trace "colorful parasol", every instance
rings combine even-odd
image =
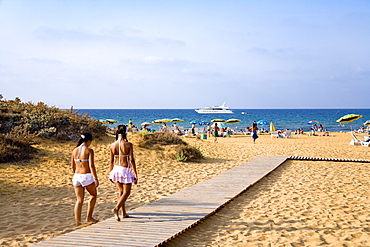
[[[308,120],[307,124],[318,124],[320,122],[313,120],[309,121]]]
[[[172,118],[170,122],[181,122],[185,120],[183,120],[178,118],[174,118],[173,120]]]
[[[358,120],[358,119],[363,117],[362,115],[354,114],[348,114],[344,116],[337,120],[336,121],[336,122],[341,123],[347,123],[352,122],[356,120]]]
[[[237,123],[242,121],[239,119],[228,119],[228,120],[224,122],[229,123]]]
[[[144,122],[140,124],[142,125],[140,126],[148,126],[152,125],[152,124],[148,122]]]
[[[169,119],[160,119],[152,121],[152,123],[157,124],[161,124],[171,122],[171,120]]]
[[[227,122],[225,120],[221,119],[214,119],[210,121],[213,123],[222,123],[220,122],[224,123]]]

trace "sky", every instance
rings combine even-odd
[[[291,1],[239,0],[220,1],[200,0],[181,1],[177,0],[62,0],[0,0],[0,92],[7,101],[19,97],[23,102],[41,102],[61,108],[91,109],[187,109],[218,105],[224,102],[233,109],[284,108],[370,108],[370,0]]]

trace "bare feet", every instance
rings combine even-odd
[[[119,218],[118,210],[114,208],[113,207],[112,212],[115,216],[115,219],[118,221],[120,221],[120,216]]]
[[[92,223],[96,223],[100,221],[98,220],[97,220],[91,217],[92,218],[87,218],[86,221]]]
[[[128,214],[124,214],[123,213],[122,218],[129,218],[129,215]]]

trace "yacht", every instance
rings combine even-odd
[[[224,102],[221,106],[217,106],[207,107],[200,109],[198,109],[194,110],[198,113],[203,114],[233,114],[234,112],[227,107],[225,105],[226,102]]]

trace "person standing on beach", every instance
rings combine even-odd
[[[109,170],[110,172],[109,179],[112,183],[115,182],[119,191],[118,200],[116,206],[112,209],[112,213],[113,213],[117,221],[120,221],[119,212],[120,208],[122,211],[122,217],[125,218],[129,217],[126,211],[125,207],[125,203],[129,196],[131,192],[132,183],[137,184],[138,182],[138,175],[137,173],[133,150],[133,144],[128,141],[126,135],[126,126],[122,125],[118,128],[116,135],[116,141],[110,145],[110,166]]]
[[[193,136],[197,135],[195,133],[195,123],[192,123],[191,130]]]
[[[253,143],[255,143],[255,141],[258,137],[257,132],[258,129],[256,121],[254,121],[251,128],[252,134]]]
[[[213,127],[213,132],[214,138],[215,136],[214,142],[218,142],[217,138],[218,136],[219,128],[216,122],[215,125]]]
[[[81,215],[85,192],[85,187],[90,195],[90,199],[88,203],[88,207],[86,221],[94,223],[98,222],[98,220],[95,220],[92,216],[94,208],[97,198],[97,188],[99,185],[98,179],[94,162],[94,153],[93,149],[89,148],[93,139],[91,133],[85,133],[79,138],[76,148],[72,152],[71,160],[71,164],[72,170],[74,174],[72,181],[77,199],[74,210],[75,218],[75,222],[77,226],[81,224]]]
[[[163,123],[161,130],[164,132],[167,132],[167,127],[166,123]]]
[[[207,123],[207,132],[209,138],[211,135],[211,127],[210,123]]]

